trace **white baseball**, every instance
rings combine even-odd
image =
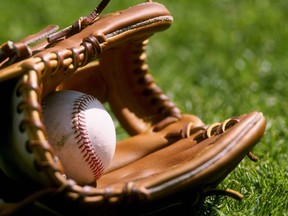
[[[115,153],[116,141],[116,134],[114,124],[112,118],[99,101],[93,96],[70,90],[64,90],[53,93],[43,100],[43,117],[48,136],[48,141],[54,149],[62,164],[67,178],[71,178],[80,184],[91,184],[101,177],[101,176],[110,163]]]

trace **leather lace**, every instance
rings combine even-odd
[[[133,71],[133,75],[136,76],[137,83],[142,89],[142,96],[146,97],[149,102],[149,106],[154,106],[157,111],[157,115],[150,117],[153,118],[160,118],[155,116],[161,116],[161,120],[154,126],[154,131],[158,131],[167,125],[180,119],[181,117],[181,112],[179,108],[164,94],[160,87],[156,85],[153,76],[149,72],[149,66],[146,64],[147,58],[145,54],[147,43],[148,45],[148,40],[138,42],[134,43],[134,58],[135,68]]]
[[[8,41],[0,46],[0,69],[5,67],[18,61],[32,56],[33,52],[30,46],[32,44],[40,41],[47,38],[48,44],[46,47],[51,47],[60,40],[67,38],[81,31],[88,26],[94,23],[100,16],[100,14],[108,4],[111,0],[102,0],[96,8],[92,11],[90,15],[82,17],[74,22],[73,24],[62,30],[56,32],[59,27],[55,25],[50,25],[46,27],[42,30],[34,34],[28,36],[17,42]]]

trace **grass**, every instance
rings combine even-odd
[[[178,1],[158,0],[169,9],[174,17],[174,22],[171,28],[164,32],[157,34],[151,37],[148,49],[148,63],[157,82],[167,94],[184,112],[197,115],[207,124],[252,111],[262,111],[267,119],[267,126],[265,135],[255,148],[253,152],[261,158],[256,164],[245,158],[239,165],[218,187],[222,188],[232,188],[241,192],[245,197],[243,201],[239,202],[226,197],[209,197],[198,211],[198,215],[288,215],[288,146],[287,142],[288,138],[288,99],[288,90],[286,86],[288,81],[288,24],[288,2],[284,0],[273,1],[265,0],[216,0],[197,1],[185,0]],[[49,24],[57,24],[62,28],[70,24],[79,17],[88,14],[99,2],[90,0],[85,2],[74,0],[65,1],[55,0],[44,1],[30,0],[1,1],[0,29],[0,43],[9,40],[17,40],[29,34],[36,32]],[[121,1],[111,0],[109,7],[103,12],[111,12],[136,4],[142,1]],[[123,133],[121,129],[117,128],[119,133]]]

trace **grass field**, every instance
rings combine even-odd
[[[177,1],[159,0],[169,9],[174,17],[174,22],[171,28],[164,32],[159,33],[151,37],[148,52],[148,63],[157,82],[173,101],[186,113],[195,114],[208,124],[252,111],[262,111],[267,120],[267,126],[265,136],[254,149],[254,153],[260,157],[260,161],[254,164],[246,157],[239,165],[219,186],[219,188],[232,188],[241,192],[245,197],[243,201],[239,202],[226,197],[209,197],[203,206],[197,210],[198,215],[288,215],[288,110],[288,90],[287,86],[288,80],[288,0],[271,1],[267,0],[211,0],[201,1],[181,0]],[[0,2],[1,9],[0,20],[0,43],[10,40],[17,40],[29,34],[36,32],[49,24],[57,24],[62,28],[68,26],[79,17],[90,13],[98,2],[94,0],[81,1],[75,0],[64,1],[58,0],[21,0],[5,1]],[[140,2],[139,0],[121,1],[111,0],[110,4],[104,13],[122,9]],[[124,136],[121,127],[118,131],[120,137]]]

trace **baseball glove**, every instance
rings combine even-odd
[[[205,125],[199,117],[189,114],[184,114],[160,89],[151,75],[146,61],[145,48],[150,37],[155,33],[165,30],[171,25],[173,18],[165,6],[154,2],[146,2],[115,13],[99,15],[109,1],[103,0],[89,16],[83,17],[64,30],[55,33],[56,26],[51,26],[18,42],[9,41],[1,46],[0,59],[0,93],[2,98],[0,131],[1,147],[0,167],[1,171],[1,196],[4,201],[0,207],[0,215],[6,215],[29,211],[34,212],[40,209],[48,215],[67,215],[80,213],[84,215],[113,215],[123,213],[137,215],[156,215],[179,207],[177,213],[183,213],[202,200],[208,195],[221,194],[241,199],[242,195],[232,190],[221,190],[216,188],[230,172],[234,170],[246,155],[254,160],[251,150],[265,132],[265,119],[259,111],[228,118],[222,122]],[[116,151],[111,165],[95,185],[80,185],[72,179],[67,179],[61,164],[47,138],[45,124],[43,123],[41,101],[52,92],[65,89],[76,90],[95,96],[103,103],[108,103],[115,116],[130,136],[117,143]],[[44,37],[46,39],[33,46],[28,45]]]

